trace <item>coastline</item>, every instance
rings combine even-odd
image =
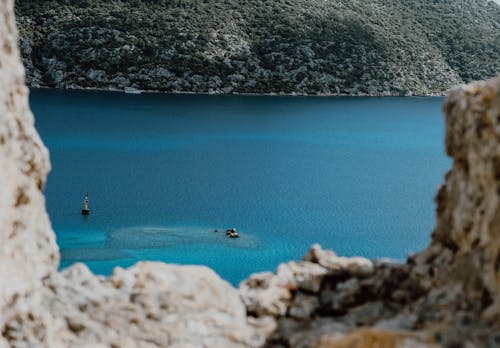
[[[44,86],[28,86],[29,89],[42,89],[72,91],[85,91],[108,92],[128,94],[154,94],[177,95],[197,95],[220,96],[247,96],[278,97],[317,97],[321,98],[336,97],[376,97],[380,98],[389,97],[444,97],[452,90],[450,89],[442,93],[416,94],[405,95],[380,93],[381,94],[356,94],[334,93],[325,94],[325,93],[312,94],[302,93],[243,93],[235,92],[231,93],[215,92],[200,92],[178,91],[146,90],[137,89],[141,93],[127,93],[124,89],[120,89],[109,87],[92,87],[70,88],[63,88]]]

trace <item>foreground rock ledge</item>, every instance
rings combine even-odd
[[[117,268],[110,278],[95,276],[81,263],[58,274],[59,254],[45,209],[42,191],[49,168],[48,153],[34,129],[18,50],[12,0],[0,0],[0,155],[0,332],[0,347],[273,347],[494,347],[500,345],[500,203],[500,78],[459,88],[451,92],[445,104],[447,121],[446,150],[455,162],[437,196],[437,224],[429,247],[403,264],[339,257],[315,244],[302,261],[281,264],[276,271],[253,275],[236,290],[206,267],[168,265],[160,263],[139,263],[127,270]]]
[[[453,159],[453,165],[436,197],[436,225],[430,246],[418,254],[410,257],[404,265],[356,258],[341,258],[314,245],[301,262],[291,262],[279,266],[276,273],[255,274],[239,286],[250,320],[267,339],[266,346],[317,347],[500,347],[500,77],[492,80],[459,87],[451,91],[444,105],[446,117],[446,151]]]

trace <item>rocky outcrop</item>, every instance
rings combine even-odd
[[[443,270],[436,261],[431,262],[439,273],[435,278],[444,283],[453,282],[463,283],[463,289],[470,298],[481,300],[487,305],[491,304],[487,313],[500,319],[500,164],[500,79],[487,82],[482,82],[460,88],[451,92],[444,106],[446,117],[446,151],[454,160],[452,169],[447,175],[446,183],[440,188],[437,198],[437,205],[438,216],[436,229],[433,233],[433,244],[429,252],[431,257],[444,254],[443,248],[450,256],[448,263],[456,268]]]
[[[452,91],[444,106],[447,126],[446,143],[447,152],[453,159],[453,166],[437,196],[437,223],[430,246],[404,263],[341,257],[316,245],[299,261],[281,264],[276,271],[252,275],[236,290],[206,267],[169,265],[158,263],[140,263],[126,270],[117,267],[109,278],[94,275],[81,263],[57,273],[59,254],[45,209],[42,191],[49,168],[48,155],[34,128],[32,115],[29,111],[13,16],[13,0],[2,0],[0,10],[0,48],[0,278],[0,347],[147,347],[378,347],[496,347],[500,345],[500,229],[500,78],[461,87]]]
[[[248,312],[259,325],[260,333],[268,337],[267,345],[273,347],[285,346],[309,348],[335,346],[346,346],[343,342],[355,340],[357,329],[363,327],[376,327],[375,331],[359,331],[364,336],[373,336],[373,340],[394,341],[394,345],[399,347],[401,342],[416,342],[418,346],[431,345],[434,338],[419,330],[416,325],[418,319],[413,313],[405,312],[405,308],[424,295],[425,290],[418,281],[414,281],[410,275],[411,269],[410,265],[368,260],[363,258],[340,258],[331,251],[322,250],[319,245],[315,245],[305,256],[303,261],[283,264],[278,267],[276,274],[269,273],[255,274],[240,285],[240,291]]]
[[[240,300],[237,291],[221,279],[211,270],[204,267],[168,265],[159,263],[143,262],[136,265],[127,270],[117,268],[109,278],[96,277],[82,264],[78,264],[45,280],[44,307],[57,321],[60,343],[64,346],[70,347],[100,344],[104,347],[247,347],[258,346],[263,342],[247,322],[245,307]]]
[[[55,272],[59,260],[59,256],[55,240],[46,211],[42,190],[49,168],[48,153],[34,128],[34,119],[29,109],[27,95],[28,91],[24,83],[24,71],[20,61],[18,48],[16,23],[12,13],[13,0],[2,0],[0,4],[0,156],[0,315],[0,327],[9,317],[26,318],[29,314],[29,309],[36,300],[29,294],[40,293],[43,278]],[[37,335],[30,329],[25,329],[32,335]],[[0,336],[0,347],[3,340]]]

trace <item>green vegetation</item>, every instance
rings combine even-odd
[[[500,6],[487,0],[187,0],[16,0],[16,9],[22,37],[21,48],[31,86],[47,86],[65,88],[121,88],[132,86],[147,90],[229,93],[368,94],[375,95],[441,94],[454,84],[490,77],[500,73]]]

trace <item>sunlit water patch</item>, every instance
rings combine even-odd
[[[258,242],[256,238],[244,233],[239,233],[239,238],[230,238],[225,234],[225,229],[217,228],[213,229],[187,226],[177,227],[145,226],[137,226],[112,230],[107,233],[106,248],[117,249],[144,249],[159,248],[163,249],[182,244],[188,245],[197,244],[216,244],[231,248],[241,248],[254,249],[258,247]]]
[[[134,226],[114,229],[105,233],[106,238],[104,242],[89,242],[81,243],[83,247],[76,247],[66,248],[61,250],[62,258],[63,262],[107,261],[117,259],[127,259],[133,256],[126,250],[145,249],[162,249],[168,253],[168,248],[201,244],[208,246],[215,244],[229,248],[248,249],[255,249],[259,247],[259,242],[254,236],[239,232],[239,238],[231,238],[225,234],[226,229],[220,228],[215,229],[189,226],[174,226],[170,227],[158,226]]]

